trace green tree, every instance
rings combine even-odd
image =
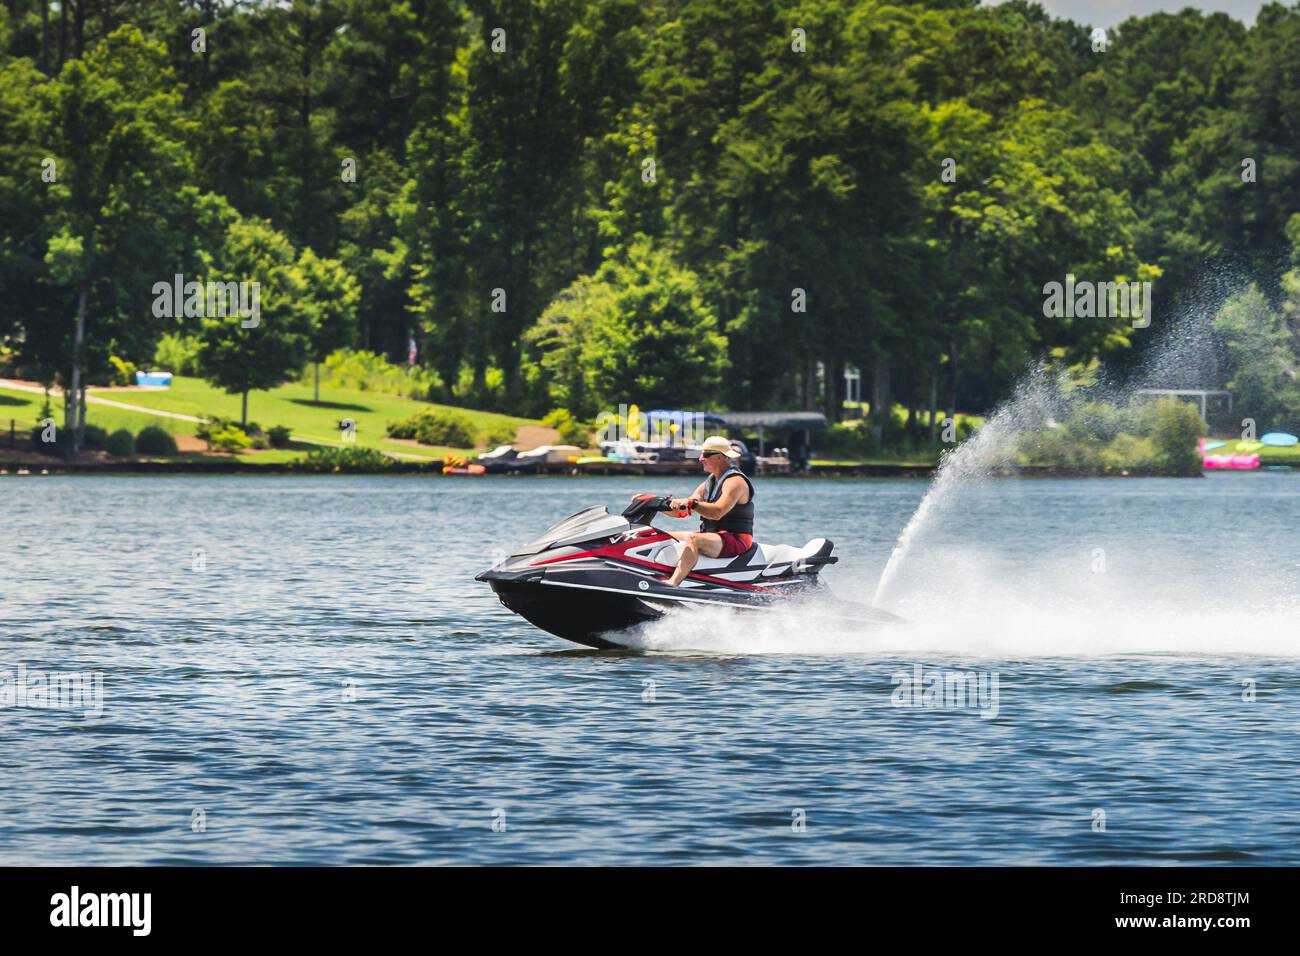
[[[305,285],[302,307],[310,327],[309,339],[310,356],[314,367],[314,401],[319,403],[319,366],[332,351],[354,345],[356,336],[356,313],[361,291],[355,279],[338,260],[318,258],[311,249],[306,249],[299,258],[298,267]]]
[[[1228,362],[1227,388],[1233,393],[1235,409],[1244,416],[1255,419],[1261,429],[1292,425],[1300,410],[1300,384],[1297,380],[1300,364],[1295,348],[1296,336],[1284,323],[1281,315],[1271,307],[1263,293],[1253,283],[1248,289],[1228,299],[1217,312],[1212,326],[1224,339]],[[1296,301],[1300,303],[1300,287],[1296,287]]]
[[[358,281],[361,288],[356,307],[358,335],[363,347],[394,357],[405,357],[406,346],[413,327],[413,319],[407,309],[407,296],[411,281],[409,249],[399,232],[399,218],[404,207],[402,197],[409,184],[399,164],[383,151],[371,155],[356,187],[358,192],[356,200],[343,214],[340,224],[342,236],[339,257],[346,268]]]
[[[726,361],[726,339],[716,331],[716,317],[705,302],[699,277],[675,263],[667,251],[646,239],[634,242],[622,257],[607,260],[593,276],[580,278],[552,303],[528,337],[541,351],[553,403],[586,420],[626,402],[637,402],[645,407],[691,405],[709,402],[719,385]]]
[[[30,59],[0,60],[0,224],[0,337],[0,341],[19,332],[35,318],[45,318],[48,294],[44,284],[46,255],[55,197],[42,177],[49,154],[45,139],[50,94],[44,77]],[[44,350],[36,353],[30,348],[26,357],[35,366],[41,366],[40,378],[51,383],[58,366],[57,357]]]
[[[191,167],[181,141],[181,99],[174,89],[163,46],[146,40],[137,28],[124,25],[81,58],[69,60],[51,87],[45,134],[59,175],[48,187],[53,206],[40,229],[49,239],[43,260],[48,269],[43,279],[55,311],[43,316],[48,328],[25,342],[40,349],[56,347],[65,394],[65,426],[73,433],[72,448],[77,449],[82,426],[86,375],[107,375],[110,353],[145,359],[152,353],[161,330],[150,318],[150,291],[163,263],[177,263],[188,240],[178,228],[185,218]],[[50,361],[48,354],[36,356],[38,365]]]
[[[204,315],[199,323],[199,364],[203,378],[231,394],[241,394],[241,423],[247,425],[249,391],[274,388],[293,378],[309,360],[313,328],[312,319],[321,305],[310,298],[314,289],[298,264],[291,242],[264,221],[242,220],[230,225],[222,248],[211,259],[209,281],[257,282],[260,313],[255,318],[238,314],[223,316]]]

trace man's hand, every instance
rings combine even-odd
[[[673,498],[670,502],[670,508],[675,511],[685,510],[689,509],[689,505],[690,499],[686,498]]]

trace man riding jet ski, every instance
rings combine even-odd
[[[695,532],[693,556],[685,532],[674,535],[651,526],[659,512],[683,518],[692,513],[687,500],[640,494],[619,517],[600,507],[588,508],[560,522],[475,579],[488,582],[504,605],[540,628],[574,642],[597,648],[621,647],[619,632],[656,620],[669,611],[717,607],[748,611],[771,611],[791,607],[796,602],[815,599],[817,608],[868,625],[896,623],[900,620],[884,611],[834,599],[818,576],[822,567],[836,562],[831,541],[816,537],[801,548],[752,542],[749,532],[720,527],[741,540],[726,546],[720,531]],[[753,486],[725,476],[729,470],[705,460],[711,478],[702,484],[699,497],[716,506],[731,485],[734,497],[745,498],[751,523]],[[712,509],[719,517],[704,520],[720,523],[735,507]],[[743,544],[741,553],[723,554],[724,546],[733,550]]]
[[[754,508],[754,488],[752,482],[732,463],[741,456],[723,436],[711,436],[704,441],[699,458],[709,477],[699,485],[693,495],[686,499],[672,499],[671,506],[674,510],[685,509],[687,513],[698,513],[701,518],[701,530],[697,532],[668,532],[671,536],[682,543],[681,553],[668,584],[677,587],[695,566],[701,555],[708,558],[730,558],[745,554],[753,547]]]

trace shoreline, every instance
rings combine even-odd
[[[254,463],[236,459],[203,461],[136,460],[67,462],[58,460],[7,459],[0,454],[0,477],[39,475],[122,475],[126,474],[251,475],[313,475],[334,476],[357,475],[415,475],[449,479],[517,477],[601,477],[616,476],[689,477],[697,474],[697,470],[683,469],[672,470],[631,467],[614,472],[610,469],[581,469],[570,466],[552,466],[533,472],[473,475],[445,475],[442,461],[431,463],[395,460],[385,468],[330,471],[306,468],[289,463]],[[814,465],[809,472],[790,472],[754,476],[763,479],[785,478],[804,480],[848,478],[893,478],[932,479],[937,471],[937,466],[873,463],[858,465]],[[987,477],[1006,479],[1205,477],[1205,472],[1179,476],[1147,471],[1104,471],[1100,469],[1067,469],[1044,466],[1027,466],[1022,468],[994,470]],[[1270,470],[1300,471],[1300,466],[1280,465]]]

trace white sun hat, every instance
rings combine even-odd
[[[716,435],[706,438],[701,448],[701,455],[708,452],[719,452],[725,454],[728,458],[735,459],[741,457],[739,452],[735,451],[728,440],[725,437]]]

